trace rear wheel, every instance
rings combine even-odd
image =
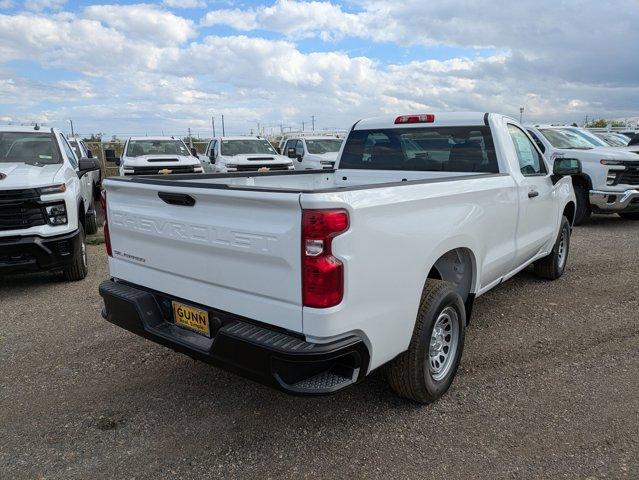
[[[449,388],[456,374],[462,354],[465,336],[466,319],[465,308],[462,299],[449,283],[439,280],[429,279],[423,292],[412,338],[408,350],[397,357],[387,365],[386,370],[389,383],[392,389],[401,396],[420,403],[431,403],[440,398]]]
[[[624,213],[619,213],[618,215],[622,218],[626,220],[639,220],[639,212],[626,212]]]
[[[86,242],[84,230],[81,224],[79,225],[80,245],[74,257],[72,262],[68,267],[63,270],[63,278],[68,281],[78,281],[83,279],[87,276],[88,270],[88,262]]]
[[[589,195],[588,190],[585,186],[581,185],[574,185],[574,189],[576,198],[576,208],[574,221],[574,225],[577,226],[583,224],[591,215],[592,211],[591,206],[589,200]]]
[[[570,244],[570,237],[571,231],[568,219],[564,216],[562,220],[557,239],[550,254],[534,263],[534,271],[537,276],[550,280],[554,280],[562,276],[566,267]]]

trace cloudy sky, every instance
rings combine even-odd
[[[361,0],[301,1],[165,0],[159,3],[106,3],[57,0],[0,0],[0,123],[37,121],[68,130],[68,119],[73,119],[77,131],[126,134],[163,132],[182,135],[189,128],[202,135],[210,135],[211,116],[225,115],[227,132],[247,133],[259,123],[270,128],[310,126],[313,114],[318,128],[345,128],[361,117],[374,114],[465,110],[496,111],[518,116],[520,106],[524,106],[526,120],[582,121],[586,115],[613,118],[639,115],[639,0],[514,0]]]

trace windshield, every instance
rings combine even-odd
[[[627,145],[627,142],[625,142],[621,139],[616,136],[608,134],[595,134],[610,146],[617,147],[622,147]]]
[[[463,127],[401,128],[367,130],[355,130],[349,135],[344,148],[339,169],[405,170],[410,171],[482,172],[498,173],[499,171],[490,128],[483,126]]]
[[[182,141],[178,140],[131,140],[128,144],[125,156],[130,157],[136,157],[146,155],[181,155],[188,156],[191,154]]]
[[[313,140],[307,139],[306,142],[308,152],[312,154],[323,154],[333,152],[338,152],[341,147],[342,143],[342,139],[319,139]]]
[[[604,147],[608,146],[606,143],[589,132],[574,128],[564,130],[576,134],[585,140],[593,146],[600,147]]]
[[[0,163],[24,163],[38,166],[61,163],[61,158],[53,135],[49,133],[7,132],[0,132]]]
[[[585,140],[580,136],[568,130],[552,129],[540,129],[540,131],[544,136],[555,148],[568,149],[592,149],[593,145]]]
[[[267,140],[254,139],[248,139],[244,140],[223,140],[221,143],[221,155],[232,156],[240,154],[276,154],[276,152]]]

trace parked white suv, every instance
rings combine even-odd
[[[93,184],[90,174],[100,168],[95,159],[78,158],[64,135],[55,129],[10,126],[0,128],[0,274],[30,271],[62,271],[66,280],[81,280],[87,275],[87,258],[85,233],[95,233],[97,229]]]
[[[556,158],[575,159],[580,162],[582,171],[579,175],[572,176],[577,200],[577,211],[574,225],[582,224],[592,213],[616,213],[624,219],[639,220],[639,158],[636,154],[616,148],[595,146],[583,133],[571,127],[547,126],[527,126],[526,128],[541,150],[551,162]]]
[[[208,158],[213,166],[213,171],[223,173],[257,171],[271,171],[294,170],[293,162],[288,158],[277,153],[273,146],[265,138],[246,136],[215,137],[208,144],[204,155]]]
[[[299,136],[289,136],[284,138],[281,144],[281,152],[293,160],[295,168],[299,170],[313,170],[330,169],[334,168],[335,162],[344,140],[335,136],[319,136],[301,135]]]
[[[577,161],[557,159],[551,168],[523,128],[513,118],[487,113],[443,113],[375,118],[359,121],[348,135],[334,171],[243,173],[199,178],[107,179],[105,183],[109,235],[105,235],[111,279],[100,285],[106,320],[158,343],[293,394],[305,395],[334,393],[364,379],[372,371],[385,365],[392,387],[403,396],[419,402],[432,402],[445,393],[451,384],[460,361],[473,300],[532,264],[537,275],[548,280],[561,277],[567,264],[575,202],[571,180],[562,176],[579,173]]]
[[[194,149],[190,150],[181,139],[173,137],[131,137],[126,141],[121,158],[116,158],[114,150],[105,150],[106,160],[114,162],[119,168],[119,176],[166,174],[191,173],[203,173],[203,167]]]

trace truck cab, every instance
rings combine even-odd
[[[203,173],[204,169],[195,152],[190,150],[181,139],[173,137],[143,137],[130,137],[125,143],[122,156],[118,158],[113,150],[105,150],[106,161],[114,162],[119,168],[119,176],[189,173]]]
[[[288,158],[277,153],[274,147],[264,138],[257,136],[230,136],[213,138],[207,146],[204,156],[207,157],[213,167],[213,171],[218,173],[264,171],[285,171],[294,169],[293,162]]]
[[[99,165],[95,159],[77,156],[66,137],[59,130],[36,127],[0,126],[0,275],[33,271],[62,271],[66,280],[81,280],[86,276],[88,268],[85,235],[95,233],[98,227],[97,223],[93,185],[90,175],[99,170]]]
[[[580,162],[582,171],[579,175],[572,176],[577,200],[577,210],[574,225],[579,225],[588,219],[591,213],[615,213],[624,219],[639,220],[639,155],[616,148],[598,146],[590,137],[590,132],[583,132],[572,127],[528,125],[527,130],[543,153],[551,162],[558,158],[575,159]]]

